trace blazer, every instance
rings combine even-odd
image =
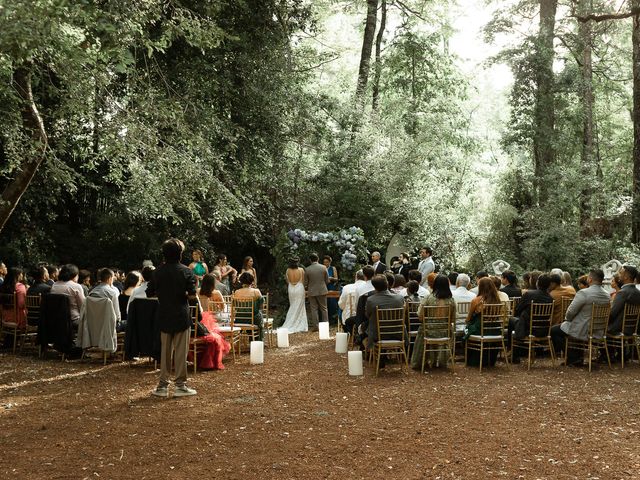
[[[326,295],[328,291],[327,286],[329,282],[329,278],[327,269],[324,265],[314,262],[305,269],[304,285],[309,296],[317,296]]]
[[[386,270],[387,272],[387,266],[383,263],[380,261],[376,267],[374,271],[375,274],[383,274]]]
[[[365,314],[369,320],[368,325],[368,332],[369,344],[375,343],[377,340],[377,331],[376,308],[378,307],[382,309],[395,308],[404,308],[404,299],[401,295],[395,294],[387,290],[382,292],[376,292],[367,299],[365,309]]]
[[[515,334],[516,338],[522,338],[529,335],[530,325],[531,303],[549,304],[553,303],[553,299],[547,292],[536,289],[537,290],[528,290],[522,297],[513,315],[519,319],[515,326]],[[547,332],[534,332],[534,335],[538,336],[547,335]]]
[[[577,339],[588,340],[589,323],[591,319],[592,307],[593,304],[606,304],[610,302],[610,298],[608,294],[601,285],[593,285],[577,292],[566,313],[565,321],[560,326],[563,332]]]
[[[84,349],[91,347],[97,347],[102,350],[106,351],[115,352],[117,347],[117,340],[116,327],[117,319],[112,300],[107,297],[94,297],[88,296],[82,307],[79,326],[76,341],[76,345]]]
[[[522,293],[521,289],[513,285],[509,284],[501,288],[500,290],[508,295],[510,299],[516,297],[522,297]]]
[[[153,272],[153,276],[147,286],[147,297],[157,296],[159,304],[158,318],[161,332],[170,333],[180,332],[190,328],[192,323],[189,313],[188,296],[196,294],[196,278],[191,269],[179,263],[164,263]]]
[[[625,284],[616,295],[612,303],[611,311],[609,320],[608,331],[610,333],[617,334],[621,332],[625,306],[627,304],[636,305],[640,305],[640,290],[638,290],[634,284]],[[635,332],[635,328],[627,327],[625,334],[630,335]]]

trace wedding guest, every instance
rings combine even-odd
[[[340,289],[338,282],[338,272],[336,267],[332,265],[332,258],[328,255],[323,256],[323,264],[327,270],[329,278],[329,282],[327,286],[328,291],[339,291]],[[327,298],[327,302],[328,312],[329,319],[336,319],[336,321],[340,321],[337,319],[338,313],[338,298]]]
[[[242,287],[233,292],[233,299],[249,300],[253,300],[253,324],[258,327],[258,340],[263,341],[263,327],[262,306],[264,302],[264,298],[260,290],[251,286],[255,280],[252,274],[248,272],[244,272],[238,279]]]
[[[3,302],[2,307],[2,323],[16,324],[18,329],[25,329],[26,325],[27,312],[26,303],[26,294],[27,290],[24,284],[24,274],[22,269],[17,267],[11,267],[6,274],[3,282],[0,286],[0,293],[11,295],[15,295],[15,309]],[[8,340],[14,337],[7,335],[5,337],[5,346],[8,346]]]
[[[453,298],[457,302],[470,302],[477,295],[468,290],[469,285],[471,281],[470,278],[467,274],[462,273],[457,276],[456,283],[456,287],[452,293]]]
[[[522,277],[522,291],[525,291],[531,288],[530,285],[530,272],[525,272]]]
[[[512,271],[508,270],[501,273],[501,280],[502,286],[500,290],[508,295],[509,299],[516,297],[522,297],[522,291],[518,286],[517,275]]]
[[[394,293],[404,295],[406,288],[406,281],[404,276],[400,274],[395,274],[394,277],[393,288],[390,290]]]
[[[451,290],[449,287],[449,279],[443,275],[437,275],[434,280],[431,294],[422,300],[418,312],[421,319],[424,319],[426,310],[424,307],[435,306],[442,307],[447,310],[450,324],[455,324],[457,310],[455,300],[453,299]],[[411,358],[411,365],[413,369],[421,369],[424,350],[424,331],[421,324],[417,334]],[[448,354],[445,350],[427,352],[426,363],[433,368],[437,366],[446,367]],[[445,337],[450,333],[446,328],[439,331],[434,331],[430,333],[437,338]]]
[[[478,295],[479,287],[479,283],[480,279],[484,278],[488,278],[489,274],[485,271],[477,271],[475,279],[476,283],[476,287],[472,288],[471,292],[477,295]]]
[[[106,298],[110,300],[113,306],[116,317],[116,332],[122,332],[126,330],[126,322],[122,321],[120,310],[119,297],[120,292],[113,284],[115,274],[110,268],[102,268],[98,274],[99,283],[91,290],[89,296],[96,298]]]
[[[375,272],[372,266],[367,265],[362,268],[362,270],[364,277],[364,283],[360,284],[356,287],[356,295],[358,299],[363,295],[374,290],[372,283],[372,279],[375,274]]]
[[[573,285],[571,276],[568,271],[563,271],[562,274],[562,285],[566,287],[572,287],[573,289]]]
[[[162,246],[162,252],[165,263],[154,271],[146,290],[150,297],[157,296],[159,304],[158,313],[161,341],[161,366],[158,387],[151,393],[156,396],[163,397],[168,397],[169,374],[173,363],[175,371],[175,387],[174,397],[195,395],[197,391],[187,386],[187,358],[190,332],[193,322],[189,313],[188,297],[196,295],[196,279],[192,271],[180,263],[184,248],[183,242],[174,238],[165,241]]]
[[[620,283],[620,288],[612,303],[608,327],[608,333],[613,334],[617,334],[621,333],[625,307],[627,304],[632,305],[640,305],[640,292],[635,286],[635,278],[638,274],[638,270],[634,266],[624,265],[618,273],[618,280]],[[636,329],[632,330],[628,326],[628,330],[624,334],[629,335],[634,333]]]
[[[504,292],[500,290],[501,285],[502,287],[502,282],[500,277],[496,276],[490,276],[489,278],[491,279],[498,292],[498,296],[501,302],[505,302],[503,303],[509,302],[509,296]]]
[[[480,335],[480,330],[481,315],[485,305],[493,305],[501,303],[496,286],[490,278],[482,277],[478,281],[478,294],[470,303],[466,321],[466,327],[465,340],[471,335]],[[483,366],[488,365],[494,366],[497,358],[497,350],[490,350],[483,356]],[[478,351],[472,350],[467,351],[467,363],[470,365],[479,365],[480,361],[480,356]]]
[[[8,272],[5,263],[0,261],[0,286],[2,285],[6,276]]]
[[[531,289],[526,292],[518,303],[513,316],[509,319],[508,338],[508,344],[511,344],[511,335],[513,334],[518,339],[522,339],[529,335],[531,322],[531,309],[533,303],[542,304],[553,304],[553,299],[548,292],[551,284],[551,278],[548,274],[543,274],[538,277],[536,290]],[[512,362],[516,364],[520,362],[520,358],[523,349],[517,348],[512,349]],[[537,336],[546,336],[548,332],[537,332],[534,330],[533,334]]]
[[[527,290],[535,290],[537,287],[537,281],[542,272],[537,270],[535,270],[530,272],[529,271],[529,275],[528,288],[522,290],[522,294],[526,293]]]
[[[622,285],[620,277],[618,273],[614,274],[611,280],[611,290],[609,294],[612,301],[614,300],[617,294],[620,290]]]
[[[432,292],[434,283],[437,276],[438,275],[434,272],[432,272],[428,275],[427,280],[427,287],[429,292]]]
[[[50,292],[51,286],[47,282],[49,278],[48,270],[44,266],[40,266],[35,269],[33,273],[34,281],[33,285],[26,291],[27,296],[33,296],[46,294]]]
[[[204,261],[204,257],[202,251],[198,249],[194,249],[192,253],[192,261],[188,268],[192,270],[197,280],[199,286],[204,276],[209,273],[209,269],[207,265]]]
[[[372,284],[376,292],[367,299],[365,307],[365,315],[368,320],[367,339],[368,337],[368,348],[373,348],[373,346],[378,340],[376,312],[377,308],[385,309],[392,308],[404,308],[404,300],[402,296],[392,293],[389,289],[389,283],[387,279],[384,275],[375,275],[372,280]],[[385,356],[381,356],[379,366],[384,369],[385,363]]]
[[[89,295],[89,292],[91,288],[91,271],[84,269],[80,269],[78,277],[78,283],[82,286],[85,297]]]
[[[221,293],[215,289],[215,277],[211,274],[208,273],[203,276],[200,289],[198,295],[200,302],[203,311],[210,311],[219,312],[224,309],[224,299]]]
[[[381,256],[379,252],[378,251],[374,251],[371,255],[371,264],[374,269],[375,274],[382,274],[387,270],[387,266],[383,263],[381,261]]]
[[[53,285],[58,279],[59,274],[59,270],[57,266],[51,265],[47,265],[46,267],[48,271],[49,280],[47,282],[50,286],[54,286]]]
[[[69,297],[70,315],[75,329],[77,329],[79,322],[81,308],[84,303],[85,299],[84,291],[81,285],[77,283],[79,275],[78,267],[72,264],[66,264],[60,269],[57,280],[52,287],[50,293],[67,295]]]
[[[419,252],[421,260],[418,266],[418,270],[420,273],[423,280],[422,286],[426,288],[426,281],[429,274],[435,271],[435,265],[432,256],[432,249],[426,245],[425,247],[421,248]]]
[[[551,335],[556,355],[565,350],[565,340],[567,335],[580,340],[588,340],[588,331],[591,318],[593,304],[600,304],[609,303],[609,296],[602,286],[604,278],[604,272],[600,269],[594,269],[589,274],[588,279],[589,287],[578,291],[575,296],[566,313],[565,320],[559,325],[552,326]],[[566,365],[571,366],[578,366],[582,364],[582,351],[571,349],[566,354]]]
[[[409,281],[413,280],[418,282],[420,286],[418,292],[419,297],[422,298],[426,297],[429,293],[429,290],[424,286],[429,284],[425,281],[423,285],[422,279],[422,275],[419,270],[411,270],[409,273]]]
[[[394,256],[391,258],[390,265],[390,269],[394,274],[398,274],[402,266],[399,256]]]
[[[355,317],[357,300],[357,290],[359,286],[365,283],[365,277],[362,270],[358,270],[355,275],[355,282],[348,284],[343,287],[338,303],[339,308],[342,310],[342,324],[345,326],[344,331],[350,333],[352,329],[347,329],[346,324],[347,321]],[[350,324],[353,325],[353,320]]]
[[[134,291],[142,282],[142,277],[140,272],[134,270],[128,273],[125,279],[123,286],[123,291],[119,295],[118,299],[121,316],[121,321],[126,321],[128,317],[127,313],[127,309],[130,298]]]
[[[240,272],[240,276],[243,273],[247,272],[252,274],[254,278],[254,283],[253,288],[257,287],[257,273],[255,268],[254,267],[254,261],[252,257],[248,256],[244,258],[242,267]]]
[[[219,254],[217,258],[216,263],[214,269],[214,274],[217,270],[220,282],[225,285],[228,291],[231,292],[232,290],[232,285],[236,284],[237,271],[227,263],[227,256],[224,254]],[[255,277],[251,276],[255,279]]]
[[[560,275],[556,273],[549,275],[550,280],[549,293],[553,300],[554,306],[552,325],[558,325],[563,321],[562,300],[563,297],[572,299],[575,297],[576,293],[575,289],[571,286],[562,286],[562,279]]]
[[[137,298],[148,298],[147,291],[148,285],[154,275],[155,267],[144,267],[141,273],[143,281],[138,287],[134,288],[130,295],[129,300],[127,306],[127,313],[133,300]]]
[[[459,274],[458,272],[453,272],[449,273],[448,278],[450,289],[453,292],[456,288],[456,284],[457,278]]]
[[[112,286],[116,288],[120,294],[124,289],[124,286],[125,274],[121,269],[112,269],[114,273],[113,285]]]
[[[578,289],[581,290],[589,287],[588,279],[588,275],[583,275],[579,277],[577,281]]]
[[[405,302],[420,302],[421,298],[418,293],[420,286],[418,282],[414,280],[410,280],[406,285],[406,294],[404,297]]]
[[[220,292],[223,296],[226,295],[230,295],[231,292],[229,290],[226,285],[221,282],[220,279],[220,272],[215,270],[212,273],[215,279],[215,286],[214,288]]]
[[[398,271],[393,273],[397,273],[401,275],[405,278],[405,283],[408,279],[409,271],[412,269],[411,264],[411,258],[408,252],[401,252],[399,260],[400,265]]]

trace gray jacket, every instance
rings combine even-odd
[[[592,285],[585,289],[579,290],[571,303],[566,313],[565,321],[561,325],[561,329],[567,334],[577,339],[588,340],[589,324],[591,319],[592,307],[593,304],[607,304],[611,301],[608,294],[601,285]]]
[[[315,296],[326,295],[328,291],[327,286],[329,279],[327,269],[324,265],[314,262],[305,269],[304,287],[307,290],[308,296]]]

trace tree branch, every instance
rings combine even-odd
[[[640,14],[640,8],[636,7],[629,10],[631,11],[626,12],[611,14],[604,14],[600,15],[596,14],[591,14],[584,16],[576,16],[577,22],[586,22],[591,21],[600,22],[610,20],[626,19]]]

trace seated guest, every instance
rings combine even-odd
[[[589,286],[588,279],[588,275],[583,275],[579,277],[577,281],[579,291],[580,290],[590,287]]]
[[[459,273],[457,272],[451,272],[448,276],[449,286],[450,284],[450,290],[453,292],[456,288],[457,276],[458,278]]]
[[[406,289],[406,281],[404,276],[400,274],[395,274],[394,277],[393,288],[390,290],[394,293],[399,294],[403,293]]]
[[[614,300],[618,292],[620,291],[622,283],[620,277],[621,276],[618,273],[614,274],[611,280],[611,290],[609,294],[612,301]]]
[[[499,298],[497,289],[494,283],[490,278],[483,277],[478,280],[478,295],[471,301],[466,319],[465,340],[471,335],[480,335],[481,314],[485,305],[493,305],[502,303]],[[489,365],[493,366],[497,358],[497,350],[489,350],[483,357],[483,366]],[[467,355],[467,364],[472,365],[479,365],[480,361],[480,352],[473,350],[469,350]]]
[[[522,291],[526,291],[526,290],[530,289],[530,272],[525,272],[522,276]]]
[[[31,296],[42,295],[50,292],[51,286],[47,283],[49,279],[49,276],[47,268],[43,266],[40,266],[35,269],[33,273],[34,281],[33,285],[27,290],[27,296]]]
[[[425,317],[425,309],[422,307],[435,306],[441,306],[447,309],[450,323],[455,323],[457,311],[456,304],[449,287],[449,279],[443,275],[437,275],[434,281],[433,286],[432,293],[422,300],[418,312],[421,319]],[[421,369],[422,365],[422,359],[424,352],[424,330],[420,325],[415,341],[411,358],[411,367],[414,369]],[[426,362],[433,368],[437,366],[446,367],[448,358],[448,352],[444,350],[428,352]],[[438,332],[430,332],[437,337],[446,337],[449,333],[448,328]]]
[[[434,283],[438,273],[432,272],[427,275],[427,288],[429,293],[432,292]]]
[[[608,327],[608,333],[615,334],[621,333],[625,307],[627,304],[634,305],[640,305],[640,292],[635,286],[635,279],[639,271],[634,266],[624,265],[618,273],[619,281],[621,285],[620,289],[612,303]],[[628,325],[625,335],[630,335],[634,333],[635,329],[631,329]]]
[[[117,288],[120,294],[124,289],[124,282],[126,278],[125,276],[125,272],[119,269],[111,269],[115,272],[114,273],[113,287]]]
[[[27,290],[24,284],[24,274],[22,269],[15,267],[11,267],[8,271],[0,288],[0,293],[10,295],[15,295],[15,310],[8,300],[3,298],[2,305],[2,313],[1,317],[3,323],[16,324],[18,329],[26,329],[27,310],[26,305],[26,294]],[[8,341],[13,341],[13,336],[5,335],[5,346],[9,346]]]
[[[357,293],[356,293],[358,286],[365,283],[364,278],[364,274],[362,270],[358,270],[355,275],[355,279],[354,283],[348,284],[343,287],[340,297],[338,301],[338,305],[342,311],[342,324],[345,326],[344,331],[350,333],[353,326],[356,313],[357,297]],[[346,327],[346,322],[350,320],[351,329]]]
[[[533,270],[535,271],[529,272],[529,278],[527,287],[522,289],[522,295],[523,295],[529,290],[535,290],[537,287],[537,281],[542,272],[537,270]]]
[[[134,298],[147,298],[147,294],[146,294],[149,281],[151,281],[155,267],[148,266],[143,268],[141,273],[143,280],[141,284],[133,290],[130,296],[127,306],[127,312]]]
[[[364,277],[364,283],[358,285],[356,289],[356,295],[358,299],[363,295],[374,290],[374,288],[371,281],[374,275],[375,275],[375,271],[371,265],[367,265],[362,268],[362,270]]]
[[[404,308],[404,300],[402,296],[392,293],[389,289],[389,282],[387,277],[383,275],[375,275],[372,279],[372,285],[374,286],[375,292],[367,299],[365,307],[365,314],[368,321],[367,337],[368,339],[368,348],[372,348],[378,338],[376,312],[377,308],[383,309],[394,308]],[[384,355],[380,360],[380,368],[384,368],[385,363]]]
[[[509,319],[508,338],[510,344],[512,334],[519,340],[529,335],[531,322],[531,307],[533,303],[544,304],[553,304],[553,299],[548,292],[551,282],[551,278],[548,274],[543,274],[538,277],[537,284],[537,290],[529,289],[522,297],[518,303],[513,316]],[[512,363],[520,363],[521,348],[514,348],[512,352]],[[533,334],[537,336],[546,336],[548,332],[537,332],[534,330]]]
[[[59,274],[59,270],[57,266],[51,265],[47,265],[46,267],[48,271],[49,280],[47,282],[50,286],[54,286],[53,285],[58,279]]]
[[[121,321],[126,321],[128,317],[127,310],[129,300],[134,290],[140,285],[142,281],[142,277],[139,271],[132,271],[127,274],[123,286],[123,290],[120,294],[118,298],[121,316]]]
[[[462,273],[457,276],[456,283],[456,287],[451,294],[456,302],[470,302],[477,295],[468,290],[470,282],[470,277],[466,274]]]
[[[418,293],[420,286],[418,282],[414,280],[410,280],[406,285],[406,289],[405,290],[406,294],[404,297],[405,302],[420,302],[421,299]]]
[[[501,280],[502,286],[500,290],[507,294],[510,299],[517,297],[522,297],[522,292],[517,283],[517,275],[512,271],[508,270],[501,273]]]
[[[604,304],[609,303],[609,296],[602,286],[604,278],[604,272],[600,269],[596,269],[591,271],[588,277],[589,287],[578,291],[575,296],[566,313],[565,320],[559,325],[552,326],[551,335],[556,354],[564,350],[566,337],[569,336],[581,340],[588,340],[588,334],[592,311],[592,304]],[[571,366],[582,365],[582,352],[572,349],[566,353],[566,365]]]
[[[88,296],[89,292],[91,288],[91,272],[85,269],[81,269],[79,272],[78,283],[82,286],[85,297]]]
[[[506,303],[508,303],[510,299],[509,298],[508,294],[505,292],[500,290],[501,285],[502,287],[502,282],[501,277],[495,276],[490,276],[489,278],[491,279],[498,292],[498,296],[501,302]]]
[[[561,276],[562,278],[562,286],[569,287],[573,288],[572,280],[571,276],[568,271],[563,271]]]
[[[67,295],[69,297],[70,315],[75,329],[77,329],[79,322],[81,308],[84,303],[85,299],[84,291],[81,285],[77,282],[79,274],[78,267],[72,264],[66,264],[60,269],[57,280],[52,287],[50,293]]]
[[[242,288],[235,290],[232,297],[233,299],[248,300],[253,300],[253,324],[258,327],[258,340],[263,341],[263,326],[262,307],[264,300],[260,290],[251,286],[255,280],[252,274],[248,272],[245,272],[238,278]]]
[[[485,271],[477,271],[475,279],[476,283],[476,287],[472,288],[471,292],[477,295],[478,295],[479,287],[479,283],[480,279],[489,277],[488,273]]]
[[[223,296],[219,291],[215,289],[215,278],[213,274],[207,273],[202,277],[201,286],[198,295],[202,311],[213,311],[218,312],[224,309],[224,300]]]
[[[99,282],[90,292],[89,296],[96,298],[108,298],[112,303],[116,317],[116,332],[122,332],[126,330],[126,322],[122,321],[121,317],[119,299],[119,290],[113,286],[113,283],[115,274],[110,268],[104,268],[99,271],[98,276]]]
[[[422,275],[419,270],[416,269],[409,271],[409,281],[414,280],[412,281],[417,281],[419,285],[418,294],[419,297],[422,298],[426,297],[429,293],[428,289],[422,285]],[[406,296],[406,291],[400,293],[403,297]]]
[[[550,275],[550,280],[549,295],[553,298],[554,308],[552,324],[555,325],[559,324],[563,321],[562,314],[563,314],[562,307],[562,298],[565,297],[572,299],[574,298],[576,293],[574,288],[571,286],[562,286],[562,279],[560,275],[556,273]]]

